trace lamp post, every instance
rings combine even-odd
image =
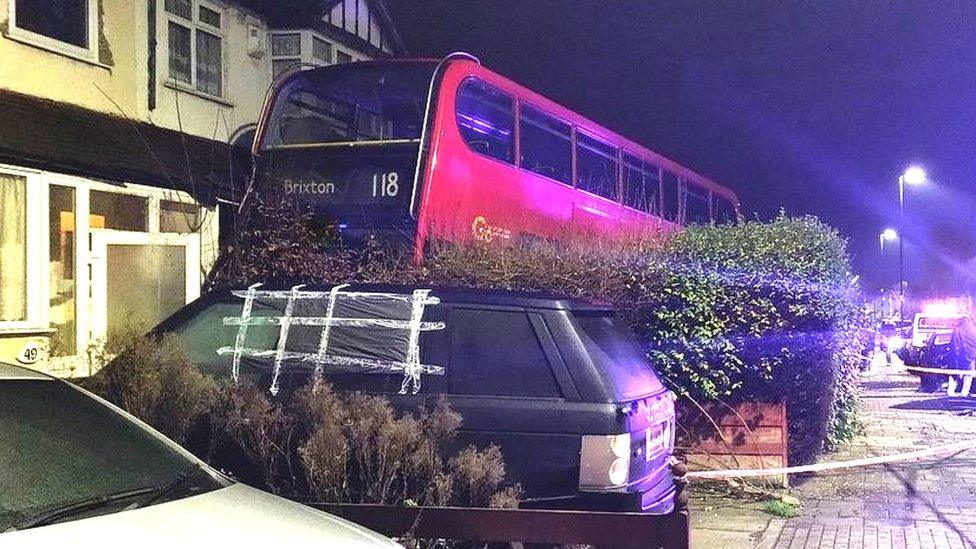
[[[899,312],[899,316],[900,320],[904,320],[905,284],[904,263],[904,192],[905,185],[916,185],[926,182],[926,175],[923,169],[917,166],[910,166],[905,171],[898,179],[899,191],[899,222],[898,226],[899,258],[899,295],[900,299]]]

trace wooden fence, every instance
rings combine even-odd
[[[744,403],[728,406],[712,403],[703,406],[711,420],[696,406],[686,401],[678,401],[678,412],[677,447],[685,454],[689,470],[747,469],[787,467],[788,446],[786,404]],[[767,477],[767,480],[786,487],[788,481],[786,475]]]

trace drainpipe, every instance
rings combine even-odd
[[[147,71],[148,75],[147,90],[147,96],[148,110],[153,111],[156,107],[156,75],[157,53],[157,0],[148,0],[147,21],[148,50],[147,61]]]

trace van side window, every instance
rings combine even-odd
[[[579,131],[577,135],[577,187],[588,192],[616,201],[618,197],[617,187],[618,173],[617,150],[612,146],[602,142]]]
[[[456,118],[461,135],[470,148],[480,154],[510,163],[514,162],[514,101],[511,96],[480,80],[470,77],[462,83],[458,91],[456,102]]]
[[[448,372],[451,394],[467,395],[530,397],[562,397],[561,391],[526,313],[518,312],[463,309],[454,309],[451,315],[453,338],[451,364]]]
[[[570,125],[531,106],[523,103],[520,110],[521,154],[521,166],[528,170],[567,184],[572,186],[572,134]]]

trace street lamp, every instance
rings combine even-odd
[[[899,219],[898,232],[895,236],[904,235],[904,188],[906,184],[911,185],[923,184],[926,180],[926,175],[923,169],[917,166],[909,166],[899,178],[898,182],[899,188]],[[898,238],[899,246],[899,274],[900,320],[904,320],[905,283],[904,266],[904,238]]]
[[[890,242],[894,241],[898,239],[898,233],[895,229],[891,228],[887,228],[879,234],[880,246],[883,254],[884,250],[885,242]]]

